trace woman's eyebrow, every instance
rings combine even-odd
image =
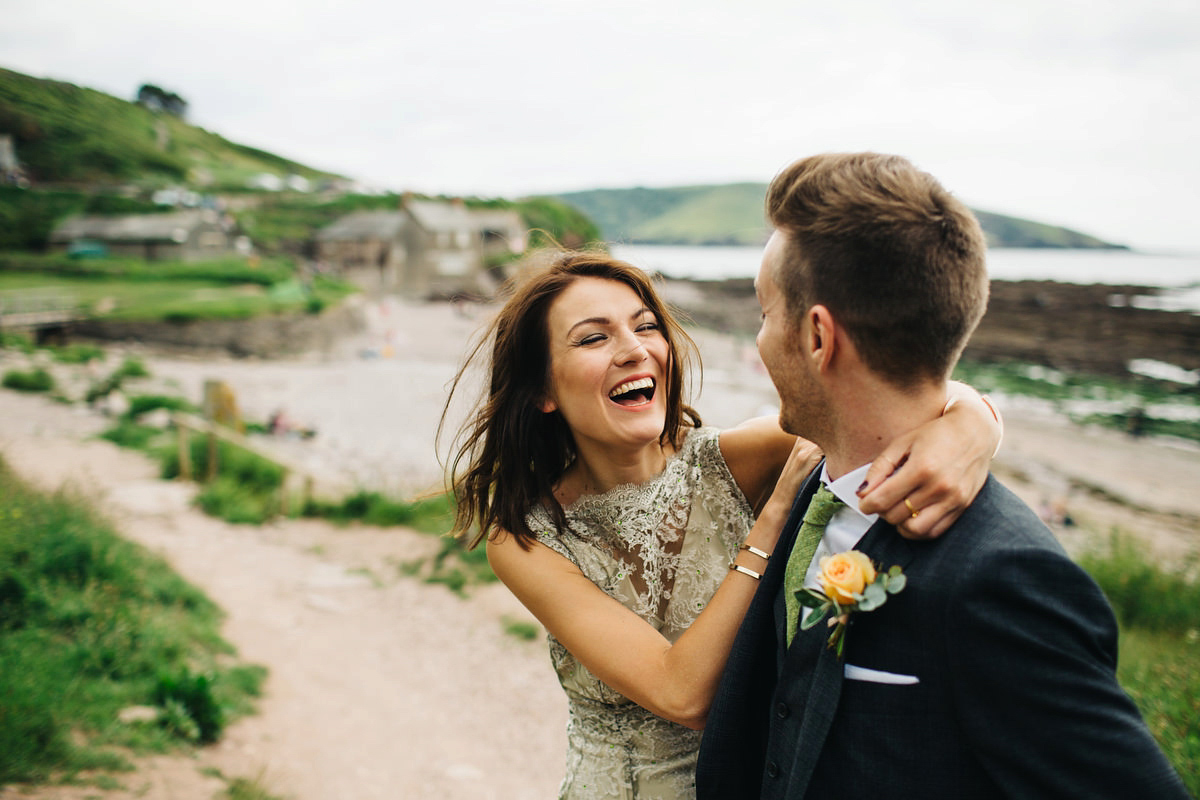
[[[594,324],[607,325],[611,324],[611,320],[606,317],[590,317],[574,323],[566,334],[570,336],[577,327],[589,324]],[[635,320],[647,313],[654,314],[650,308],[643,306],[630,315],[630,320]]]
[[[567,333],[568,337],[572,334],[575,329],[581,326],[589,324],[595,324],[606,325],[610,324],[610,320],[606,317],[590,317],[579,321],[573,325],[569,329]]]

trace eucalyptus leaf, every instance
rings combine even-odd
[[[884,588],[877,583],[873,583],[864,589],[863,598],[878,604],[882,602],[886,599],[886,592]]]
[[[821,608],[815,608],[809,612],[801,622],[800,625],[801,630],[807,630],[813,627],[820,622],[827,612],[827,608],[823,607]]]
[[[821,607],[827,607],[831,601],[822,593],[812,589],[806,588],[802,588],[795,593],[797,599],[800,605],[804,607],[816,608]]]
[[[888,583],[887,592],[891,594],[897,594],[905,588],[907,580],[907,576],[900,574],[891,578]]]
[[[893,578],[898,577],[902,575],[902,568],[898,565],[894,565],[888,570],[887,575]]]

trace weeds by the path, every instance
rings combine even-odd
[[[177,575],[162,560],[116,534],[85,503],[62,492],[49,494],[27,487],[0,458],[0,783],[69,779],[82,770],[122,770],[130,767],[113,747],[156,752],[217,739],[229,718],[249,712],[266,672],[260,667],[235,663],[233,648],[218,635],[221,612],[204,594]]]
[[[1106,550],[1085,555],[1080,562],[1101,586],[1113,606],[1121,626],[1118,678],[1141,710],[1151,730],[1193,795],[1200,796],[1200,584],[1196,577],[1196,560],[1165,566],[1151,560],[1133,540],[1114,532]]]

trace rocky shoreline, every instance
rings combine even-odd
[[[1200,313],[1148,309],[1134,298],[1153,298],[1161,291],[1155,287],[1099,284],[1084,285],[1043,281],[992,281],[988,311],[964,353],[964,359],[981,363],[1020,363],[1035,364],[1075,373],[1127,378],[1131,361],[1145,359],[1168,363],[1184,370],[1200,370]],[[357,297],[319,315],[279,315],[243,320],[198,320],[185,323],[88,321],[77,323],[69,335],[95,340],[133,342],[181,351],[223,352],[236,357],[272,358],[328,348],[338,339],[363,331],[362,309],[373,301]],[[664,279],[661,285],[665,298],[695,326],[751,339],[757,332],[761,317],[751,278],[714,281]]]
[[[1200,314],[1149,309],[1136,307],[1133,298],[1156,296],[1160,291],[1154,287],[1094,284],[1084,285],[1042,281],[992,281],[988,311],[964,353],[966,359],[984,363],[1013,362],[1036,364],[1072,372],[1121,377],[1129,375],[1129,363],[1137,358],[1165,362],[1187,370],[1200,370]],[[668,298],[698,326],[751,338],[758,330],[760,314],[751,279],[732,279],[723,281],[668,281],[664,287]]]

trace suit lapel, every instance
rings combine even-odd
[[[786,651],[786,614],[783,597],[783,583],[788,557],[777,557],[770,560],[768,569],[763,578],[764,586],[760,588],[759,593],[771,598],[774,617],[777,652],[781,654],[777,667],[781,666],[783,655]],[[799,490],[774,552],[781,555],[785,554],[790,555],[809,504],[820,485],[819,477],[824,462],[822,461],[812,471],[802,484]]]
[[[895,527],[879,518],[862,538],[856,548],[866,554],[881,569],[885,571],[894,565],[898,565],[903,569],[907,568],[917,551],[912,542],[900,536]]]
[[[823,749],[837,709],[844,677],[844,665],[834,649],[827,645],[829,629],[823,622],[806,631],[798,631],[792,647],[785,655],[785,670],[793,680],[804,675],[816,648],[817,652],[811,671],[811,684],[807,696],[796,755],[792,767],[791,796],[802,797],[806,791]],[[881,519],[873,524],[856,547],[886,569],[895,564],[905,567],[913,557],[915,552],[908,541],[901,538],[891,525]],[[784,646],[782,628],[778,626],[779,648]]]
[[[789,796],[803,797],[824,747],[837,707],[843,680],[843,666],[834,649],[827,646],[828,629],[823,623],[805,631],[798,632],[788,659],[800,657],[799,648],[811,654],[812,648],[818,649],[800,730],[799,740],[792,766]]]

